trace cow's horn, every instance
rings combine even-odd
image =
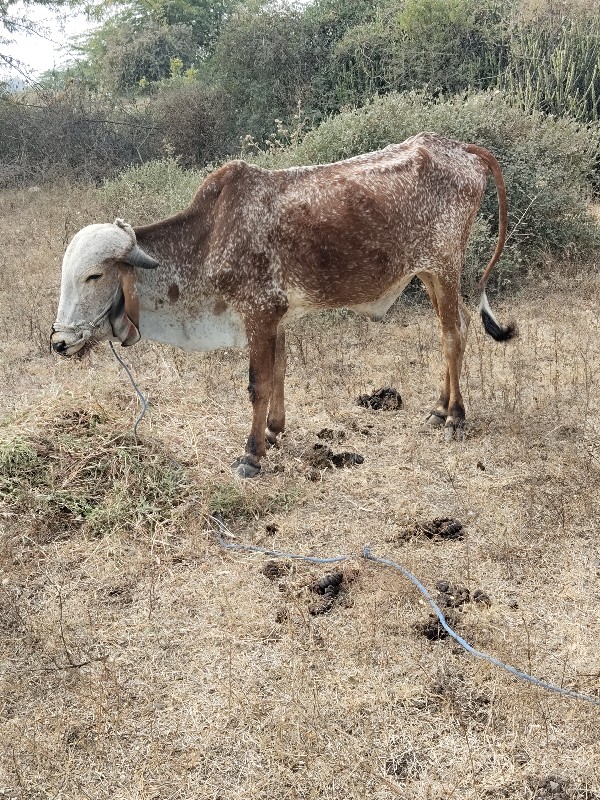
[[[156,269],[160,263],[146,253],[136,244],[128,254],[123,259],[125,262],[135,267],[146,269]]]

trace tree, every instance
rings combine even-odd
[[[335,54],[340,85],[359,102],[367,100],[373,94],[428,86],[431,90],[445,93],[462,91],[468,87],[484,88],[493,84],[506,62],[506,39],[503,20],[515,0],[383,0],[371,19],[350,29],[336,45]]]
[[[221,85],[232,99],[240,132],[261,139],[274,131],[279,119],[288,123],[300,105],[303,118],[313,125],[340,106],[337,88],[337,73],[332,67],[332,54],[335,44],[349,28],[369,17],[378,0],[316,0],[305,7],[273,2],[239,6],[224,22],[209,63],[213,80]]]
[[[230,96],[240,134],[248,134],[259,140],[274,130],[276,119],[286,119],[292,115],[298,103],[304,103],[306,86],[310,83],[311,67],[305,58],[306,44],[301,12],[294,8],[271,4],[256,8],[240,7],[224,22],[209,64],[213,80]]]
[[[12,42],[11,35],[17,31],[32,32],[37,31],[38,27],[23,11],[17,8],[18,0],[0,0],[0,64],[21,73],[27,78],[26,68],[19,60],[2,52],[3,46]],[[49,8],[56,8],[66,4],[69,0],[27,0],[26,6],[41,6]]]
[[[172,60],[178,58],[187,66],[194,61],[198,48],[191,26],[181,23],[169,24],[163,20],[150,20],[139,26],[138,21],[122,18],[108,20],[103,26],[90,35],[84,49],[87,54],[86,72],[101,89],[120,95],[132,94],[142,86],[160,81],[170,75]]]
[[[105,21],[90,34],[83,48],[90,72],[96,76],[99,85],[120,93],[131,92],[142,80],[147,84],[169,77],[172,58],[179,58],[186,67],[203,62],[212,50],[223,18],[235,0],[111,0],[101,9]]]

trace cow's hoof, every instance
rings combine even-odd
[[[444,435],[445,441],[449,442],[454,440],[460,442],[464,440],[465,432],[463,421],[455,423],[451,422],[446,422],[444,430]]]
[[[259,473],[261,468],[260,465],[249,461],[247,456],[244,456],[237,459],[232,465],[232,467],[238,476],[243,479],[253,478]]]
[[[446,421],[446,417],[436,410],[432,410],[425,419],[425,424],[429,425],[433,427],[441,427],[445,425]]]

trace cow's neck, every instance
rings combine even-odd
[[[243,347],[247,343],[243,322],[239,314],[225,303],[207,284],[203,271],[206,235],[202,228],[197,210],[192,214],[187,210],[166,220],[135,229],[138,245],[158,261],[160,266],[154,270],[136,269],[136,286],[140,303],[140,331],[143,338],[167,343],[189,350],[211,350],[223,347]]]
[[[169,279],[175,273],[186,284],[193,280],[197,281],[201,277],[198,273],[201,266],[203,245],[207,235],[197,220],[188,209],[164,220],[135,229],[138,245],[159,261],[161,266],[154,274],[155,281],[142,281],[150,287],[153,283],[160,284]]]

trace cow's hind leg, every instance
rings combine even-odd
[[[285,421],[284,389],[286,366],[285,333],[283,325],[279,325],[277,331],[273,383],[269,406],[267,421],[266,436],[267,445],[275,445],[278,435],[284,430]]]
[[[431,410],[425,420],[427,424],[437,427],[444,426],[448,415],[448,408],[450,393],[450,381],[448,368],[446,367],[445,372],[445,376],[436,405]],[[426,289],[437,317],[441,324],[438,302],[432,278],[427,273],[420,273],[419,277]]]
[[[460,295],[457,284],[427,275],[420,275],[428,292],[440,323],[442,348],[446,361],[444,381],[437,404],[426,420],[431,424],[444,425],[446,439],[463,438],[465,411],[459,383],[466,342],[467,333],[470,320],[470,315]]]
[[[236,460],[232,466],[241,478],[253,478],[260,470],[260,460],[266,453],[265,435],[269,402],[273,392],[274,372],[277,338],[277,321],[268,322],[264,320],[250,321],[246,320],[246,325],[249,347],[249,383],[248,390],[252,406],[252,427],[246,443],[245,454]]]

